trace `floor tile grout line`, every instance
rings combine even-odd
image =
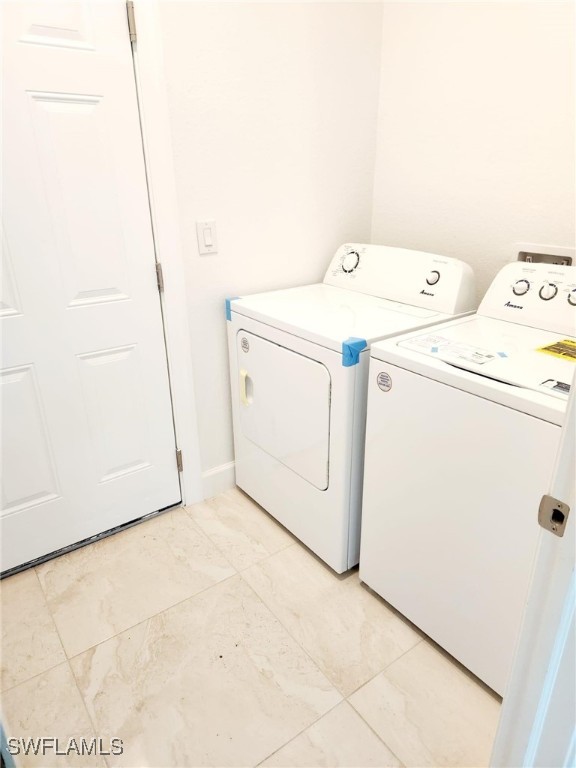
[[[52,671],[57,668],[68,664],[69,660],[70,659],[66,658],[54,665],[49,668],[37,673],[26,679],[8,688],[2,689],[0,692],[0,697],[7,693],[34,680],[39,677]]]
[[[262,603],[271,614],[279,623],[288,635],[296,644],[342,698],[342,700],[346,700],[346,695],[340,689],[329,677],[320,666],[318,662],[313,658],[309,652],[294,635],[291,631],[268,603],[263,599],[249,582],[243,578],[242,572],[239,575],[245,583]]]
[[[296,637],[268,602],[262,597],[258,593],[246,579],[244,579],[243,574],[248,568],[238,574],[243,580],[247,584],[273,615],[280,623],[289,635],[306,654],[344,699],[348,698],[370,682],[376,677],[386,670],[423,641],[425,638],[419,638],[417,642],[409,648],[404,651],[396,658],[389,662],[368,679],[348,694],[341,690],[339,686],[331,680],[327,673],[323,671],[318,662],[314,658]],[[258,562],[254,567],[259,566]],[[297,540],[294,544],[298,544]]]
[[[234,564],[220,544],[215,539],[212,534],[205,530],[202,526],[192,515],[187,506],[184,509],[194,523],[223,555],[232,566],[240,573],[266,560],[276,554],[296,544],[300,543],[294,538],[290,532],[285,529],[276,521],[271,519],[276,523],[280,530],[286,530],[287,534],[293,539],[291,541],[273,552],[270,552],[259,560],[247,566],[240,568]],[[202,504],[207,502],[198,502]]]
[[[237,570],[240,575],[250,569],[259,566],[267,561],[271,558],[283,552],[292,547],[301,544],[295,540],[290,543],[274,552],[268,554],[261,559],[256,562]]]
[[[80,688],[79,683],[69,658],[68,660],[68,664],[76,689],[77,690],[88,718],[88,719],[92,726],[95,738],[99,738],[100,737],[98,724],[92,716],[89,709],[85,698]],[[104,762],[107,764],[105,759]]]
[[[0,695],[12,690],[22,684],[34,679],[40,675],[48,672],[68,661],[68,656],[52,612],[48,603],[47,598],[38,575],[36,571],[36,567],[31,568],[35,575],[45,604],[51,621],[53,625],[55,632],[61,647],[64,658],[55,664],[53,664],[32,676],[26,678],[17,683],[6,688],[0,687]]]
[[[280,746],[261,760],[254,768],[259,768],[263,763],[300,736],[329,714],[347,700],[343,698],[343,699],[335,704],[329,709],[318,717],[311,723],[306,726]]]
[[[355,694],[381,674],[388,670],[401,659],[417,647],[420,643],[424,642],[425,638],[420,638],[417,642],[409,648],[404,651],[396,658],[389,662],[381,669],[360,685],[355,689],[345,696],[347,699]]]
[[[182,507],[185,513],[195,529],[218,551],[234,571],[238,574],[239,570],[235,564],[230,559],[224,551],[212,538],[192,516],[188,511],[186,507]]]
[[[68,655],[59,629],[45,591],[36,566],[33,569],[33,570],[40,588],[45,604],[49,614],[57,636],[61,646],[64,656],[67,661]]]
[[[348,698],[344,699],[354,711],[372,732],[400,764],[400,768],[405,768],[405,766],[401,759],[398,756],[386,742],[375,730],[372,726],[361,713],[356,708]]]
[[[196,529],[202,533],[225,559],[231,567],[235,570],[238,575],[239,571],[237,566],[232,562],[224,550],[217,544],[209,533],[202,527],[198,521],[194,519],[187,506],[182,506],[183,510]],[[197,502],[201,504],[206,502]]]
[[[88,652],[128,631],[132,630],[148,621],[159,616],[189,600],[195,599],[211,589],[221,585],[232,579],[241,576],[237,572],[226,577],[179,601],[123,629],[111,636],[106,638],[91,646],[76,653],[67,659],[70,661]]]
[[[398,761],[403,768],[404,768],[404,764],[396,753],[374,729],[364,716],[354,705],[350,698],[353,696],[364,687],[370,684],[374,679],[388,670],[397,662],[413,650],[426,639],[421,637],[415,645],[408,649],[397,658],[384,667],[381,671],[377,673],[364,683],[348,695],[345,699],[363,721],[393,755]]]
[[[234,564],[223,548],[212,538],[210,534],[202,529],[204,533],[223,555],[236,571],[239,574],[267,560],[271,557],[282,552],[298,543],[297,541],[292,541],[281,547],[273,552],[269,552],[260,559],[246,566],[240,567]],[[197,522],[198,527],[200,527]]]
[[[46,674],[53,671],[58,668],[66,666],[69,671],[75,687],[77,691],[88,720],[93,730],[94,737],[98,738],[99,735],[97,725],[91,715],[82,692],[79,687],[77,679],[69,659],[67,656],[64,660],[53,666],[25,680],[10,688],[2,690],[1,694],[3,695],[23,685],[25,685]]]

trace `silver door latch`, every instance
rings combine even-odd
[[[541,500],[538,513],[538,521],[541,527],[560,537],[564,535],[566,524],[570,510],[570,507],[565,503],[548,495],[544,495]]]

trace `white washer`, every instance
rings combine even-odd
[[[537,503],[548,487],[576,360],[576,268],[518,263],[507,265],[494,280],[475,315],[373,345],[369,376],[360,578],[498,693],[504,693],[523,610],[539,533]],[[392,384],[385,392],[377,384],[383,376]]]
[[[335,570],[343,572],[358,562],[361,489],[369,344],[377,339],[435,323],[474,309],[473,270],[461,261],[426,253],[372,245],[348,244],[338,249],[330,264],[323,283],[228,300],[226,307],[229,345],[237,484]]]

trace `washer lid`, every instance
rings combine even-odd
[[[259,294],[232,300],[230,306],[231,312],[251,318],[339,352],[342,352],[342,343],[351,337],[364,338],[369,346],[375,340],[445,320],[452,316],[428,309],[413,306],[323,284],[316,284],[307,286]]]
[[[576,339],[553,331],[547,331],[476,315],[438,325],[429,330],[412,333],[372,345],[371,356],[375,359],[396,364],[415,372],[471,392],[543,416],[544,411],[532,408],[532,404],[541,404],[558,413],[564,411],[576,368]],[[551,417],[548,411],[548,419],[556,422],[558,417]],[[502,399],[503,392],[509,396]]]

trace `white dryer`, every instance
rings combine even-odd
[[[537,504],[548,487],[576,362],[576,267],[561,267],[517,262],[499,271],[475,315],[373,345],[369,377],[360,578],[499,694],[504,693],[524,606],[539,533]]]
[[[340,247],[328,267],[323,283],[227,300],[226,305],[230,363],[237,484],[337,572],[344,572],[358,562],[361,492],[369,344],[376,340],[472,311],[475,305],[472,269],[460,260],[409,250],[371,245],[349,244]]]

